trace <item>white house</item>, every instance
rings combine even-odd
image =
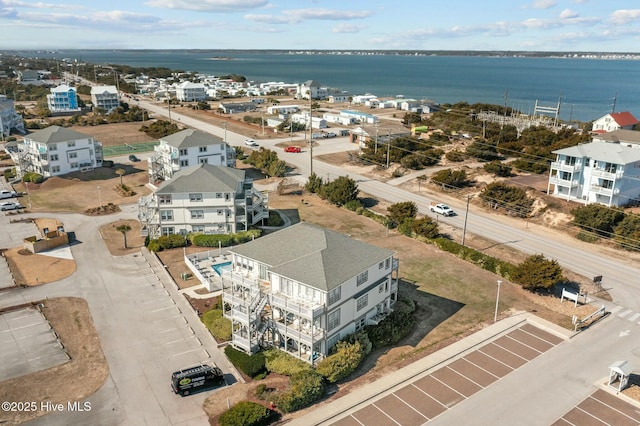
[[[17,177],[21,177],[28,172],[33,172],[41,174],[45,177],[57,176],[76,171],[87,170],[97,167],[101,167],[103,159],[102,145],[92,137],[67,128],[56,126],[51,126],[25,136],[23,141],[17,143],[17,150],[10,152],[16,167]]]
[[[392,251],[355,240],[343,234],[303,222],[231,249],[232,265],[222,270],[223,304],[226,308],[224,315],[232,321],[232,345],[251,354],[263,347],[276,347],[312,364],[328,355],[331,347],[341,339],[369,325],[376,325],[391,311],[397,299],[398,277],[398,262]]]
[[[610,206],[623,206],[636,199],[640,193],[640,150],[625,144],[604,142],[598,141],[553,151],[557,158],[551,165],[547,193],[560,198],[587,203],[598,203]]]
[[[347,116],[339,114],[331,113],[323,113],[323,119],[328,123],[333,123],[343,125],[348,125],[355,124],[356,121],[354,117]]]
[[[309,111],[291,115],[291,121],[298,124],[309,126]],[[313,129],[320,129],[327,128],[327,122],[324,118],[318,117],[312,117],[311,122]]]
[[[339,113],[346,117],[351,117],[355,119],[358,123],[367,124],[376,124],[379,120],[377,116],[369,114],[354,110],[344,110]]]
[[[366,104],[364,103],[373,99],[377,99],[378,97],[374,95],[370,94],[367,94],[363,95],[357,95],[353,96],[352,101],[352,103],[357,104]]]
[[[104,110],[108,114],[120,106],[120,102],[118,90],[115,86],[112,85],[108,86],[93,86],[90,91],[91,99],[94,108],[99,108]]]
[[[25,133],[25,129],[23,119],[23,117],[16,112],[13,100],[8,98],[4,95],[0,95],[0,139],[4,140],[4,138],[9,136],[12,128],[23,134]]]
[[[286,114],[295,113],[299,111],[300,109],[298,105],[273,105],[268,107],[267,106],[267,110],[268,114]]]
[[[176,86],[176,97],[178,101],[194,102],[195,101],[203,101],[208,98],[207,91],[207,87],[202,83],[196,83],[185,81]]]
[[[328,88],[322,86],[317,82],[313,80],[309,80],[301,84],[300,83],[297,93],[297,97],[301,99],[319,99],[323,99],[327,98],[328,94]]]
[[[599,118],[593,122],[592,129],[593,132],[609,132],[621,129],[632,130],[637,123],[638,125],[638,120],[629,112],[620,112],[618,113],[611,113]]]
[[[328,102],[331,103],[344,103],[349,102],[350,95],[346,94],[342,94],[340,95],[330,95],[328,98]]]
[[[77,95],[75,88],[65,85],[61,85],[50,89],[50,94],[46,95],[48,107],[52,114],[67,114],[77,112],[81,110],[78,104]]]
[[[198,233],[225,234],[246,230],[250,227],[268,218],[268,195],[253,189],[253,180],[247,177],[244,170],[202,163],[177,172],[171,180],[161,183],[153,194],[140,198],[138,217],[142,225],[142,233],[156,239],[162,235]]]
[[[148,158],[148,168],[150,183],[154,183],[161,180],[170,180],[174,174],[183,168],[205,163],[218,166],[235,167],[235,151],[226,143],[222,139],[199,130],[187,129],[159,139],[159,145],[154,147],[154,154]]]

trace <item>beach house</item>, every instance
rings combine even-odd
[[[118,91],[116,87],[117,86],[110,85],[106,86],[93,86],[90,91],[91,101],[95,112],[95,109],[102,109],[107,115],[120,106],[120,100]]]
[[[612,113],[604,115],[593,122],[592,128],[592,132],[609,132],[622,129],[631,130],[638,124],[638,120],[629,112],[620,112],[616,113]]]
[[[61,85],[50,89],[50,94],[46,95],[48,107],[53,115],[62,115],[75,113],[81,110],[78,103],[77,94],[75,88],[65,85]]]
[[[142,226],[142,235],[157,238],[162,235],[198,233],[225,234],[246,230],[268,218],[268,195],[253,188],[253,179],[246,176],[245,171],[218,165],[201,163],[183,169],[174,174],[173,178],[160,184],[151,195],[139,198],[138,207],[138,217]]]
[[[331,348],[341,339],[369,325],[376,325],[392,311],[397,299],[398,279],[398,262],[392,251],[362,242],[340,233],[303,222],[230,249],[230,265],[221,272],[222,279],[224,315],[232,321],[232,345],[251,354],[265,347],[275,347],[312,364],[328,355]]]

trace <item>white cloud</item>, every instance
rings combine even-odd
[[[640,22],[640,9],[628,9],[624,10],[617,10],[612,13],[610,19],[609,17],[609,22],[616,25],[620,25],[627,24],[631,22]]]
[[[531,8],[538,9],[548,9],[557,5],[557,1],[555,0],[535,0],[533,4],[532,3]]]
[[[343,23],[336,25],[332,30],[333,33],[357,33],[367,28],[367,26],[365,25],[349,24]]]
[[[570,9],[564,9],[560,14],[560,18],[563,19],[575,18],[579,16],[578,13]]]
[[[372,11],[344,11],[324,9],[292,9],[290,10],[285,10],[279,15],[271,15],[251,14],[245,15],[245,19],[263,23],[278,24],[297,24],[306,20],[351,20],[362,19],[372,15]]]
[[[148,0],[145,5],[159,8],[188,10],[208,12],[232,12],[243,11],[265,7],[269,4],[268,0],[182,0]]]

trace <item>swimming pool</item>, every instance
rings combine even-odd
[[[222,269],[227,268],[232,265],[232,262],[230,260],[229,262],[219,263],[221,264],[216,264],[212,265],[212,267],[216,273],[217,273],[220,277],[222,273]]]

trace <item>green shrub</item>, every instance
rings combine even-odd
[[[263,399],[264,394],[268,391],[267,385],[263,383],[262,383],[258,385],[255,390],[255,396],[259,399]]]
[[[311,366],[307,363],[294,357],[287,353],[278,349],[271,349],[264,352],[265,360],[265,364],[268,371],[271,372],[288,376],[291,376],[296,373],[303,371],[310,370]]]
[[[212,309],[203,314],[201,319],[217,342],[223,342],[231,340],[232,334],[232,328],[231,321],[223,316],[223,311],[219,309]]]
[[[286,413],[298,410],[307,407],[324,396],[325,390],[325,385],[323,377],[317,372],[313,370],[307,370],[296,373],[291,376],[289,387],[286,391],[276,395],[275,399],[281,411]]]
[[[178,247],[182,247],[186,246],[186,239],[184,235],[178,234],[173,234],[169,235],[158,237],[158,242],[162,249],[169,249]]]
[[[415,219],[411,218],[407,218],[402,221],[398,227],[398,232],[405,236],[410,237],[412,236],[412,231],[415,220]]]
[[[256,403],[248,401],[241,401],[222,414],[219,418],[219,424],[222,426],[266,426],[272,423],[275,419],[277,415],[274,411],[268,409],[268,408]]]
[[[467,158],[466,154],[460,151],[456,150],[451,150],[453,151],[450,151],[445,154],[445,158],[449,161],[454,162],[459,162],[463,161]]]
[[[361,201],[356,199],[357,200],[351,200],[344,204],[345,208],[351,211],[355,211],[357,212],[358,210],[363,208]]]
[[[233,234],[192,234],[190,238],[193,245],[203,247],[226,247],[246,242],[261,236],[261,231],[257,229],[251,229],[253,230],[243,231]]]
[[[347,377],[354,372],[364,358],[365,354],[360,342],[356,341],[352,343],[341,341],[334,346],[335,353],[320,361],[316,367],[316,371],[327,379],[327,382],[334,383]]]
[[[13,178],[17,175],[16,174],[15,168],[8,168],[10,169],[5,169],[3,173],[4,177],[8,180]]]
[[[147,246],[148,250],[152,252],[159,252],[163,250],[163,249],[157,239],[152,239],[154,240],[150,240]]]
[[[267,222],[267,226],[274,227],[280,227],[284,225],[284,221],[283,219],[278,212],[274,211],[269,211],[269,217]]]
[[[28,172],[23,175],[22,180],[24,182],[30,182],[38,184],[39,183],[43,183],[44,179],[43,175],[36,173],[32,172]]]
[[[601,239],[600,238],[597,234],[590,232],[580,231],[576,236],[576,238],[582,241],[590,243],[594,243]]]
[[[232,364],[246,375],[253,378],[266,371],[264,354],[261,352],[251,355],[249,355],[230,346],[225,346],[225,353]]]
[[[412,314],[415,309],[415,304],[411,301],[407,301],[399,299],[393,312],[384,319],[376,326],[367,326],[365,329],[374,348],[379,348],[392,345],[396,343],[411,332],[415,324],[415,320]]]

